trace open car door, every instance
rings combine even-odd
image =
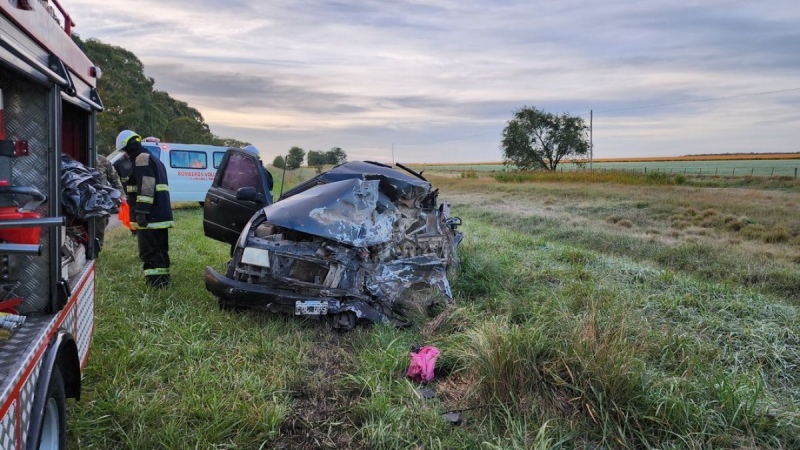
[[[205,197],[203,226],[205,235],[210,238],[234,245],[243,229],[255,212],[272,203],[271,186],[271,176],[263,166],[259,158],[252,153],[238,149],[228,149],[225,154],[218,169],[214,180]]]

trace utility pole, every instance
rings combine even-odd
[[[592,168],[593,162],[593,110],[590,110],[590,172],[594,171],[593,170],[593,166]]]

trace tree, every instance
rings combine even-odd
[[[305,157],[305,151],[301,148],[294,146],[290,148],[290,149],[288,154],[286,158],[285,164],[287,169],[291,170],[299,168],[302,164]]]
[[[326,163],[335,165],[340,164],[347,161],[347,156],[345,152],[341,148],[337,147],[332,147],[330,151],[326,152],[325,155]]]
[[[198,122],[194,119],[187,116],[183,116],[170,121],[163,134],[161,139],[166,142],[193,144],[211,144],[211,137],[207,127],[204,123]]]
[[[229,147],[230,148],[243,148],[252,144],[246,141],[242,141],[232,138],[228,138],[220,137],[215,135],[212,141],[212,145]]]
[[[582,118],[569,115],[565,113],[560,116],[527,106],[516,111],[513,118],[508,122],[503,132],[502,146],[505,164],[513,165],[522,170],[528,170],[537,168],[553,171],[564,157],[579,157],[586,156],[589,151],[589,144],[586,138],[586,124]]]
[[[308,166],[313,167],[320,167],[327,164],[326,155],[321,151],[310,150],[307,155],[307,162]]]
[[[283,169],[285,165],[285,161],[283,157],[284,156],[279,155],[274,158],[272,165],[276,168],[281,169]]]
[[[185,102],[172,98],[168,93],[154,89],[155,79],[145,76],[143,63],[131,52],[123,48],[107,44],[95,39],[82,40],[76,33],[71,37],[96,65],[103,68],[103,76],[98,81],[97,89],[105,108],[104,113],[97,116],[97,141],[98,149],[101,154],[107,154],[113,151],[116,135],[123,129],[133,130],[143,137],[154,136],[164,141],[244,147],[247,143],[233,139],[221,138],[213,135],[200,112]]]

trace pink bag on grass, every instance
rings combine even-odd
[[[410,357],[411,361],[407,371],[407,376],[417,383],[427,383],[433,380],[435,364],[440,352],[436,347],[430,346],[425,346],[416,351],[412,350]]]

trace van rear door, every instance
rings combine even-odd
[[[228,149],[223,158],[214,180],[205,197],[203,226],[205,235],[210,238],[234,245],[244,227],[256,211],[272,203],[272,196],[269,188],[268,175],[260,160],[252,153],[238,149]]]

